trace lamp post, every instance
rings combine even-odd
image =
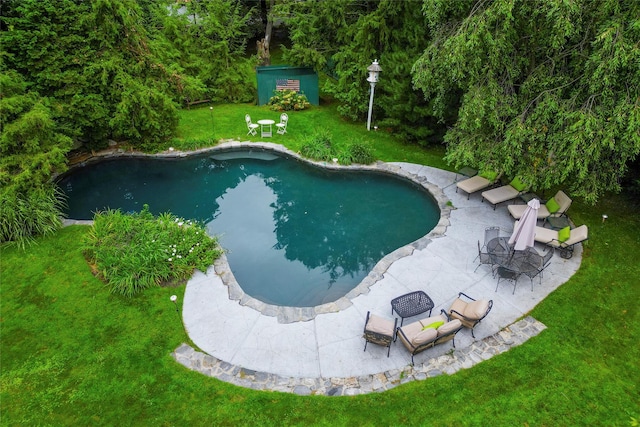
[[[375,86],[378,80],[379,74],[382,70],[376,58],[371,65],[367,69],[369,73],[369,77],[367,79],[371,86],[370,98],[369,105],[367,125],[367,130],[370,130],[371,121]]]
[[[212,126],[212,137],[213,139],[213,134],[215,131],[214,121],[213,114],[213,106],[211,106],[209,107],[210,111],[210,114]]]
[[[182,320],[180,316],[179,310],[177,302],[177,296],[175,295],[171,295],[170,300],[170,301],[174,303],[176,311],[177,314],[180,320],[181,322]]]

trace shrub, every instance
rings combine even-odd
[[[300,151],[302,155],[311,159],[329,161],[334,157],[331,140],[332,137],[330,132],[326,129],[321,129],[304,142]]]
[[[375,158],[370,147],[364,143],[354,142],[341,149],[337,150],[333,148],[331,140],[332,137],[329,131],[325,129],[321,129],[304,142],[301,148],[300,153],[304,156],[315,160],[326,161],[330,161],[336,157],[341,165],[349,165],[353,163],[364,164],[369,164],[375,161]]]
[[[274,91],[275,95],[269,99],[268,105],[272,111],[286,111],[297,110],[295,111],[303,110],[311,106],[304,94],[300,94],[293,90],[284,90],[282,91]]]
[[[10,242],[24,249],[27,244],[32,242],[35,236],[53,234],[61,225],[60,219],[64,205],[63,195],[53,186],[34,187],[23,191],[18,191],[16,186],[11,185],[2,189],[0,196],[0,243]]]
[[[155,217],[149,212],[149,208],[146,204],[140,213],[124,214],[118,210],[99,211],[94,217],[94,224],[87,237],[85,254],[98,276],[106,282],[112,292],[130,297],[151,286],[168,285],[175,285],[185,281],[193,274],[194,269],[205,271],[222,252],[215,239],[207,235],[202,224],[176,217],[168,212]]]
[[[349,165],[353,163],[364,164],[368,164],[373,163],[375,159],[369,146],[362,143],[355,142],[350,144],[345,148],[339,151],[337,155],[338,162],[343,165]]]

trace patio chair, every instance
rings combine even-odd
[[[526,185],[516,176],[509,184],[482,192],[482,201],[486,200],[490,202],[495,210],[497,204],[514,199],[528,190]]]
[[[585,224],[573,229],[566,227],[560,230],[555,230],[537,226],[534,239],[538,242],[543,243],[555,249],[560,249],[560,257],[567,259],[571,258],[573,254],[574,246],[587,240],[588,238],[588,228]]]
[[[277,133],[280,134],[284,135],[287,131],[286,131],[288,120],[288,116],[286,113],[282,113],[280,117],[280,122],[276,124],[277,129]]]
[[[495,238],[499,237],[499,233],[500,231],[499,227],[487,227],[486,229],[485,227],[484,238],[484,242],[479,252],[479,254],[482,249],[486,252],[486,250],[488,242]],[[474,261],[480,257],[480,255],[478,255],[474,260]]]
[[[245,115],[245,120],[247,125],[248,131],[247,135],[252,135],[257,136],[257,129],[260,125],[252,123],[249,113]]]
[[[496,181],[500,178],[500,174],[496,172],[490,171],[482,171],[477,175],[457,183],[456,193],[460,188],[467,193],[467,198],[469,199],[470,194],[482,190],[495,184]]]
[[[459,319],[464,327],[471,329],[472,337],[475,338],[474,331],[475,326],[485,318],[491,310],[493,305],[493,301],[484,299],[476,300],[465,294],[460,292],[457,299],[453,303],[449,310],[448,315],[450,319]],[[463,300],[461,297],[465,297],[468,301]]]
[[[540,259],[535,260],[537,261],[537,268],[534,270],[526,271],[523,273],[530,278],[532,287],[533,292],[533,280],[536,276],[540,276],[540,283],[542,283],[543,272],[545,268],[549,265],[554,252],[553,248],[549,248],[543,256],[536,253]]]
[[[459,319],[449,319],[445,311],[441,309],[441,314],[423,319],[404,326],[398,327],[396,333],[396,340],[398,336],[403,344],[411,354],[411,364],[414,365],[414,355],[419,353],[434,346],[451,340],[455,349],[455,335],[463,326]]]
[[[391,344],[394,340],[394,336],[397,325],[397,318],[395,318],[395,322],[391,322],[391,321],[375,315],[371,315],[368,310],[364,330],[365,345],[363,351],[366,351],[367,344],[370,342],[387,347],[388,347],[388,352],[387,357],[389,357]]]
[[[521,273],[509,269],[501,266],[499,266],[496,271],[497,275],[498,275],[498,279],[495,291],[496,293],[501,280],[513,281],[514,286],[512,294],[515,294],[515,290],[517,285],[517,281]]]
[[[478,254],[476,258],[473,260],[478,259],[479,263],[474,270],[474,274],[476,272],[478,268],[482,265],[488,265],[493,266],[493,261],[492,263],[491,255],[487,252],[483,252],[480,245],[480,241],[477,242],[478,246]],[[496,274],[495,273],[492,266],[492,268],[492,274]]]
[[[484,244],[483,249],[486,249],[489,242],[494,239],[499,237],[500,229],[501,228],[493,226],[491,227],[487,227],[485,228],[484,237]]]
[[[540,220],[552,216],[556,217],[566,215],[566,212],[572,204],[572,200],[560,189],[554,196],[538,209],[537,218]],[[524,213],[527,207],[526,203],[525,205],[509,205],[508,208],[509,212],[514,219],[520,219]]]

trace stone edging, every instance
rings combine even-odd
[[[471,346],[459,350],[455,349],[444,355],[430,359],[419,365],[414,366],[408,365],[402,369],[395,369],[376,374],[344,378],[308,378],[286,377],[275,374],[250,370],[225,362],[205,353],[195,350],[187,344],[182,344],[171,355],[176,361],[189,369],[234,385],[257,390],[269,390],[304,395],[349,396],[385,391],[414,380],[423,380],[445,374],[451,375],[463,369],[467,369],[481,362],[521,344],[543,331],[547,327],[532,317],[527,317],[480,341],[474,341]],[[402,345],[394,345],[394,351],[402,351]],[[415,358],[420,359],[419,355]]]
[[[452,208],[442,189],[430,182],[425,178],[408,172],[399,166],[379,161],[372,165],[353,165],[345,166],[334,163],[309,160],[279,144],[260,142],[256,143],[232,141],[225,141],[216,146],[189,152],[169,151],[157,154],[146,154],[119,150],[104,152],[74,166],[82,166],[109,158],[127,157],[172,158],[181,158],[193,155],[215,152],[226,152],[249,148],[256,151],[275,152],[285,156],[324,169],[376,172],[392,175],[407,180],[422,188],[432,196],[438,205],[441,214],[438,223],[427,235],[384,256],[358,285],[344,296],[333,302],[313,307],[288,307],[269,304],[247,295],[236,281],[224,254],[215,261],[214,266],[216,273],[227,287],[229,298],[254,309],[267,316],[277,317],[278,322],[283,324],[311,320],[320,314],[337,312],[352,306],[351,300],[360,295],[368,293],[371,286],[383,278],[384,273],[396,261],[411,254],[417,249],[423,249],[435,238],[442,237],[450,223],[450,215]],[[76,223],[90,223],[71,220],[64,220],[64,226]]]

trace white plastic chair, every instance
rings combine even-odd
[[[280,117],[280,123],[276,124],[278,134],[285,134],[288,121],[288,116],[286,113],[282,113]]]
[[[252,135],[257,136],[257,128],[260,126],[257,124],[253,124],[251,121],[250,115],[246,113],[245,118],[245,120],[247,125],[248,131],[247,135]]]

